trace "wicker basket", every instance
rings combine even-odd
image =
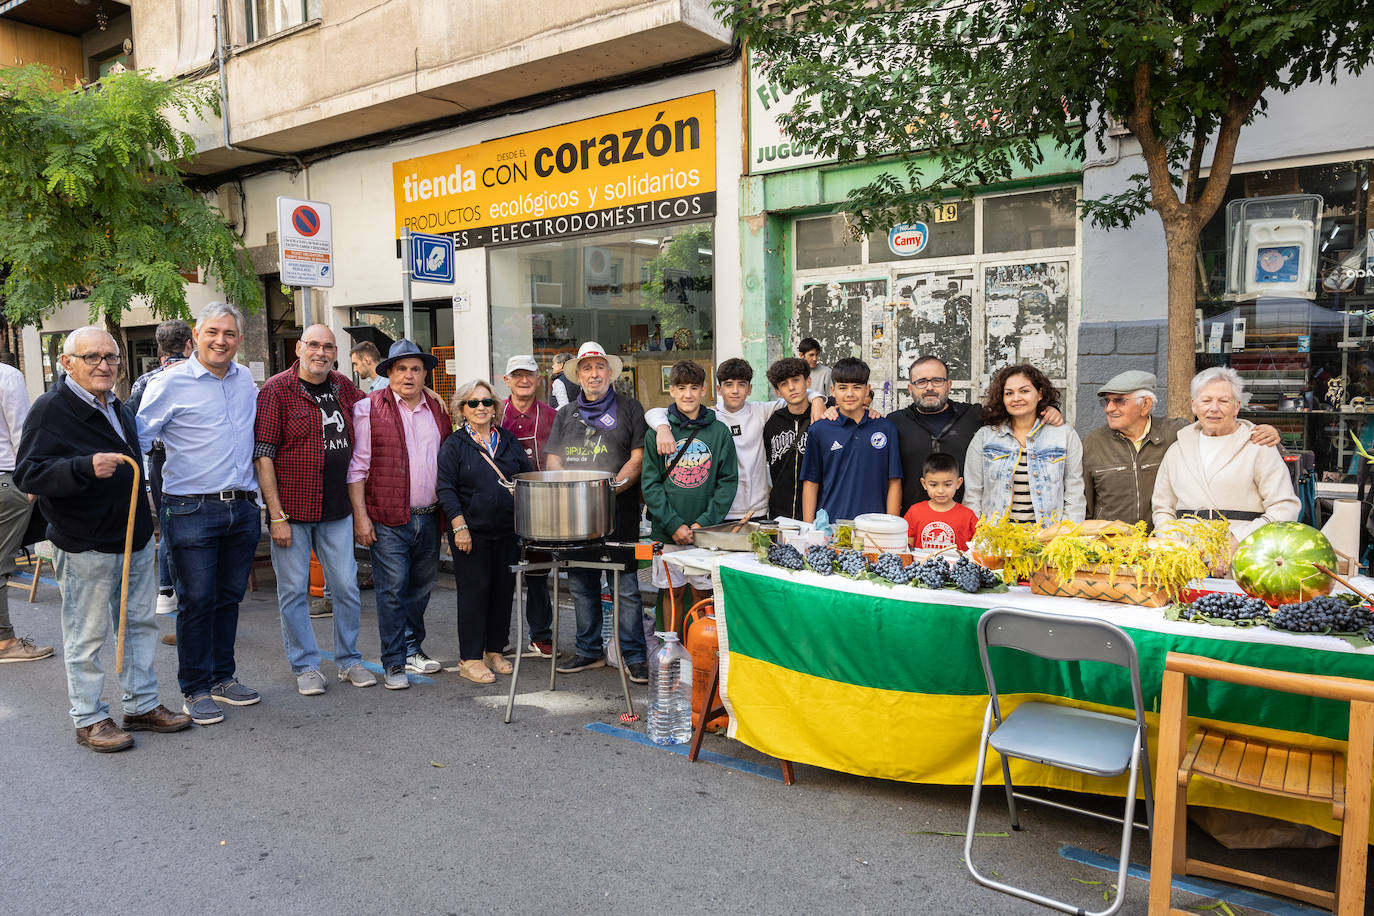
[[[1106,568],[1077,570],[1073,578],[1061,583],[1052,569],[1040,568],[1030,578],[1030,587],[1033,593],[1053,596],[1082,598],[1151,607],[1161,607],[1169,603],[1165,591],[1140,584],[1138,573],[1130,568],[1118,568],[1113,579]]]

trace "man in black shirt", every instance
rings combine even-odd
[[[640,477],[647,426],[642,405],[636,399],[616,392],[612,386],[622,369],[621,359],[592,341],[581,346],[577,358],[566,363],[564,371],[578,379],[581,392],[558,412],[545,448],[545,467],[550,470],[570,469],[608,472],[623,483],[616,492],[614,540],[625,544],[639,539]],[[557,671],[567,673],[606,666],[602,641],[602,570],[570,569],[567,574],[576,612],[576,656],[558,665]],[[643,611],[633,550],[611,551],[617,562],[626,563],[620,579],[620,648],[630,681],[642,684],[648,683],[647,649],[642,626]]]
[[[317,557],[334,601],[334,659],[340,679],[360,688],[376,684],[357,650],[360,609],[354,550],[354,527],[346,477],[352,454],[354,404],[365,396],[347,378],[333,369],[338,350],[333,333],[322,324],[305,329],[297,346],[298,361],[288,370],[270,378],[259,392],[254,433],[257,476],[270,521],[271,548],[286,653],[300,694],[312,697],[324,693],[327,681],[320,669],[321,656],[310,621],[308,597],[311,553]]]
[[[804,359],[784,358],[771,365],[767,374],[769,382],[786,403],[773,414],[765,424],[763,432],[765,454],[772,486],[770,494],[768,510],[771,517],[802,518],[801,489],[799,477],[808,431],[812,418],[807,389],[812,370]]]

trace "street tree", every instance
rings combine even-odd
[[[103,321],[114,328],[137,297],[159,318],[186,317],[186,273],[203,267],[229,300],[256,311],[262,304],[262,290],[239,237],[208,199],[185,185],[177,166],[195,157],[194,138],[171,124],[172,116],[188,122],[219,109],[211,84],[157,80],[135,71],[105,76],[96,86],[74,90],[60,88],[46,68],[31,66],[0,70],[0,259],[7,270],[3,282],[4,314],[16,326],[38,324],[66,300],[85,294],[92,324]]]
[[[851,193],[845,206],[855,232],[867,232],[919,218],[950,188],[964,194],[1037,165],[1051,149],[1083,159],[1089,143],[1104,152],[1106,132],[1123,124],[1138,141],[1145,166],[1120,193],[1081,202],[1083,218],[1102,228],[1126,227],[1150,209],[1160,216],[1167,245],[1168,295],[1168,410],[1186,416],[1188,381],[1193,372],[1198,236],[1223,200],[1241,130],[1265,112],[1267,96],[1363,71],[1374,49],[1374,5],[1368,0],[1316,0],[1279,5],[1265,0],[946,0],[712,0],[717,13],[748,44],[752,63],[783,89],[797,93],[795,105],[780,119],[793,140],[842,161],[891,159],[894,168]]]

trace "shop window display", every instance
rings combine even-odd
[[[1229,364],[1246,378],[1249,401],[1241,416],[1279,428],[1285,447],[1313,452],[1323,486],[1322,495],[1343,497],[1352,486],[1361,462],[1356,441],[1367,450],[1374,450],[1374,338],[1374,279],[1370,275],[1371,200],[1368,188],[1374,164],[1365,160],[1238,174],[1229,181],[1225,202],[1200,236],[1197,326],[1195,341],[1197,368]],[[1290,295],[1249,298],[1226,296],[1226,204],[1234,200],[1296,194],[1319,194],[1322,202],[1315,288],[1312,298]]]
[[[574,238],[535,244],[488,249],[488,274],[490,287],[492,375],[499,380],[509,355],[532,353],[541,367],[546,395],[553,357],[562,352],[574,353],[582,342],[593,339],[623,358],[625,368],[616,386],[639,399],[646,407],[665,406],[671,401],[662,382],[663,370],[682,358],[695,360],[707,370],[709,389],[714,365],[714,284],[712,227],[709,223],[649,227],[629,232]]]

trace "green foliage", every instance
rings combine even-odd
[[[676,231],[672,239],[656,258],[647,263],[648,275],[641,287],[643,304],[658,316],[665,336],[670,336],[680,327],[691,327],[693,323],[685,316],[696,311],[696,306],[686,299],[688,289],[677,288],[677,284],[685,282],[691,291],[711,292],[712,265],[711,255],[701,253],[713,251],[711,225],[705,224]],[[675,288],[668,290],[665,279],[672,279]]]
[[[213,205],[183,184],[175,162],[195,157],[194,139],[171,125],[170,115],[190,120],[206,112],[218,113],[217,98],[209,84],[161,82],[135,71],[106,77],[88,91],[53,89],[52,75],[39,66],[0,70],[0,254],[11,269],[3,286],[5,315],[17,325],[39,323],[77,288],[87,287],[91,321],[108,314],[117,322],[135,297],[143,296],[159,318],[185,316],[186,304],[184,271],[201,265],[218,280],[229,300],[255,310],[262,306],[261,290],[240,240]]]
[[[859,233],[924,216],[945,187],[970,192],[1042,161],[1041,138],[1074,157],[1105,148],[1104,138],[1113,121],[1126,125],[1140,141],[1150,172],[1133,176],[1126,192],[1084,202],[1084,215],[1103,227],[1124,226],[1152,207],[1169,224],[1196,232],[1215,210],[1221,195],[1199,201],[1199,176],[1209,137],[1216,139],[1212,176],[1229,176],[1236,134],[1264,110],[1262,94],[1360,71],[1372,60],[1374,20],[1368,0],[1326,0],[1278,5],[1262,0],[1086,0],[1070,4],[1030,0],[776,0],[712,0],[715,10],[748,44],[752,61],[783,88],[800,92],[798,104],[781,119],[792,138],[842,161],[898,157],[892,173],[852,191],[845,207]]]

